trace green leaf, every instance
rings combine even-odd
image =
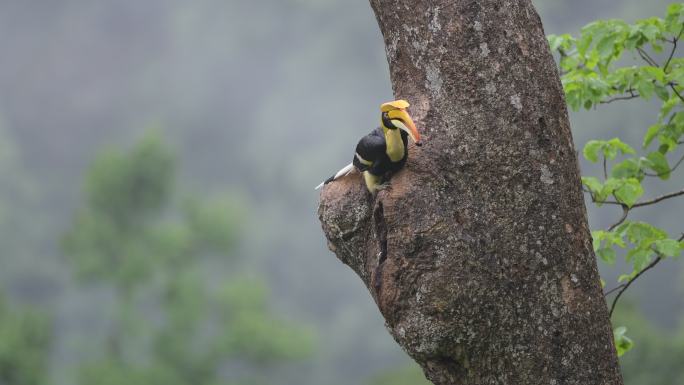
[[[623,238],[623,234],[613,231],[595,230],[597,231],[592,231],[593,249],[599,255],[599,250],[612,248],[613,245],[616,245],[624,249],[625,245]],[[601,247],[601,243],[605,243],[605,247]],[[612,256],[607,255],[608,259]]]
[[[593,193],[598,193],[602,190],[603,186],[599,180],[595,177],[582,177],[581,179],[583,184]]]
[[[624,179],[608,178],[605,182],[603,186],[602,193],[608,195],[612,194],[615,190],[619,188],[624,184]]]
[[[618,356],[621,356],[633,348],[634,343],[631,339],[626,336],[627,328],[623,326],[616,328],[613,332],[615,344]]]
[[[666,136],[662,135],[659,138],[661,144],[658,148],[658,151],[662,153],[666,153],[674,149],[677,145],[678,144],[671,139]]]
[[[673,3],[668,6],[665,20],[668,32],[674,34],[678,34],[682,27],[682,23],[684,22],[684,5],[681,3]]]
[[[607,239],[606,245],[608,246],[617,245],[622,248],[626,246],[621,234],[618,233],[613,231],[614,232],[608,232],[606,237]]]
[[[642,147],[644,148],[648,147],[653,140],[658,134],[661,131],[662,127],[660,124],[654,124],[648,128],[647,132],[645,135]]]
[[[633,50],[638,46],[642,44],[642,37],[640,33],[638,33],[638,30],[632,26],[629,33],[627,38],[625,41],[625,48],[629,50]]]
[[[605,239],[606,235],[609,232],[601,230],[597,230],[591,232],[593,243],[593,249],[596,253],[599,250],[601,243],[602,240]]]
[[[648,162],[648,167],[652,169],[661,179],[666,180],[670,177],[670,168],[667,159],[661,152],[657,151],[656,152],[652,152],[647,155]]]
[[[586,159],[592,162],[597,162],[599,157],[598,154],[600,150],[607,160],[611,160],[615,158],[618,153],[625,154],[636,154],[636,151],[629,145],[623,142],[618,138],[614,138],[607,141],[601,140],[591,140],[587,142],[583,150],[583,154]]]
[[[659,30],[656,26],[652,25],[647,25],[643,30],[642,32],[646,38],[650,41],[654,41],[659,36],[660,32]]]
[[[604,156],[607,160],[612,160],[617,156],[618,152],[618,148],[615,146],[609,144],[609,142],[606,142],[602,147],[602,152]]]
[[[633,277],[639,272],[643,270],[651,261],[651,257],[653,256],[653,252],[650,248],[646,249],[640,247],[629,250],[626,256],[626,260],[633,262],[633,271],[631,275]],[[651,244],[646,242],[643,244]]]
[[[618,138],[613,138],[605,143],[603,147],[604,155],[610,160],[614,159],[618,151],[623,154],[636,154],[636,151],[629,145],[623,142]]]
[[[594,163],[598,161],[598,153],[601,148],[603,144],[603,141],[593,140],[589,140],[584,147],[583,152],[584,157],[588,160]]]
[[[670,96],[669,90],[664,86],[659,85],[655,85],[655,92],[659,99],[663,101],[665,101],[669,100]]]
[[[656,80],[659,82],[664,83],[665,81],[665,74],[662,68],[650,66],[643,66],[645,67],[641,67],[641,71],[643,71],[648,78]]]
[[[610,248],[600,248],[596,253],[598,257],[606,263],[610,265],[614,265],[616,258],[616,253],[614,249]]]
[[[642,99],[650,99],[655,91],[655,86],[653,82],[649,79],[640,79],[635,86],[639,94]]]
[[[611,171],[611,176],[618,179],[627,178],[635,178],[639,180],[643,179],[643,173],[640,162],[637,159],[631,158],[623,161],[614,165]]]
[[[601,39],[598,43],[596,47],[601,58],[608,58],[612,56],[614,51],[616,39],[616,35],[607,35]]]
[[[631,273],[633,274],[623,274],[618,277],[618,282],[623,283],[621,282],[625,282],[631,279],[635,274],[636,276],[636,272]]]
[[[674,96],[672,97],[662,105],[661,110],[659,115],[659,119],[660,121],[664,120],[666,116],[668,116],[674,107],[678,105],[680,101],[676,95],[672,95]]]
[[[645,222],[629,221],[618,227],[615,231],[626,235],[631,243],[637,244],[642,242],[645,240],[652,240],[667,239],[667,233],[664,231],[650,224]]]
[[[549,44],[551,51],[556,51],[560,46],[562,42],[562,39],[557,35],[551,34],[547,36],[547,40]]]
[[[621,202],[625,204],[629,207],[632,207],[641,196],[643,195],[644,191],[642,186],[640,182],[635,178],[628,178],[630,179],[625,179],[623,184],[614,191],[616,198]]]
[[[593,39],[593,33],[591,30],[592,25],[590,24],[582,29],[582,33],[580,38],[576,44],[579,56],[585,56],[587,50],[591,43]]]
[[[668,257],[672,257],[679,256],[681,249],[679,241],[671,239],[665,239],[663,240],[658,240],[653,243],[655,249],[658,253]]]
[[[564,51],[562,52],[568,51],[571,47],[574,41],[571,35],[567,34],[559,35],[554,35],[552,34],[547,37],[551,51]]]

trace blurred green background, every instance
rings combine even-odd
[[[367,0],[182,1],[178,0],[57,1],[7,0],[0,2],[0,293],[0,385],[226,384],[333,385],[362,384],[424,384],[422,376],[385,330],[382,318],[359,279],[328,251],[316,215],[318,194],[312,187],[347,162],[357,139],[375,127],[379,103],[392,98],[382,39]],[[618,316],[637,346],[622,359],[627,384],[684,384],[684,337],[682,265],[668,260],[633,286]],[[668,1],[611,0],[535,0],[548,33],[576,33],[581,26],[597,18],[635,19],[663,15]],[[571,115],[577,148],[592,138],[622,137],[638,145],[642,132],[654,121],[657,108],[639,101]],[[637,214],[675,232],[683,206],[681,200]],[[606,226],[619,214],[612,209],[591,210],[591,226]],[[682,184],[680,176],[649,191],[654,195]],[[620,269],[601,267],[604,277],[612,283]],[[581,164],[590,173],[593,165]]]

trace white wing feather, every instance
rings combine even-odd
[[[332,181],[344,176],[348,175],[353,172],[355,168],[353,164],[354,163],[351,163],[338,171],[330,181]],[[316,186],[314,190],[317,190],[324,186],[324,184],[327,182],[325,181]]]

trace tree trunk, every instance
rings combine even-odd
[[[603,297],[588,228],[577,163],[561,84],[538,16],[530,1],[472,0],[437,1],[415,0],[371,0],[385,43],[395,96],[411,102],[410,112],[424,135],[424,147],[411,147],[407,167],[392,177],[390,187],[371,198],[358,174],[331,183],[323,189],[318,213],[331,250],[362,278],[386,320],[387,328],[400,345],[422,366],[428,378],[435,384],[552,384],[622,384],[606,305]]]

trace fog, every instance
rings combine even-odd
[[[14,303],[37,307],[53,315],[55,339],[50,348],[49,372],[50,384],[74,384],[78,366],[99,348],[84,348],[88,340],[101,340],[109,325],[106,311],[116,301],[108,285],[79,283],[61,245],[86,197],[83,177],[102,150],[129,148],[153,131],[176,153],[178,196],[192,195],[204,200],[217,195],[230,197],[240,208],[236,250],[240,274],[262,277],[269,289],[268,306],[280,317],[311,330],[316,344],[309,357],[263,368],[265,381],[276,384],[362,384],[381,372],[406,365],[410,361],[384,329],[382,318],[360,280],[328,250],[316,216],[318,193],[312,187],[348,162],[356,140],[376,126],[378,105],[393,98],[382,39],[370,7],[365,0],[182,1],[178,0],[59,1],[5,0],[0,3],[0,286]],[[664,14],[667,1],[580,1],[536,0],[547,33],[576,33],[582,25],[598,18],[623,18],[630,20]],[[679,324],[682,306],[682,262],[668,260],[633,286],[627,297],[658,327],[669,331]],[[633,102],[570,115],[577,149],[593,138],[625,137],[638,146],[644,131],[653,121],[658,108]],[[678,216],[684,207],[682,200],[635,213],[674,232],[681,230]],[[591,228],[607,226],[620,216],[619,209],[608,207],[597,210],[589,204]],[[682,175],[646,190],[649,197],[681,187]],[[620,267],[600,266],[605,280],[614,283]],[[596,171],[594,166],[582,161],[583,174]]]

